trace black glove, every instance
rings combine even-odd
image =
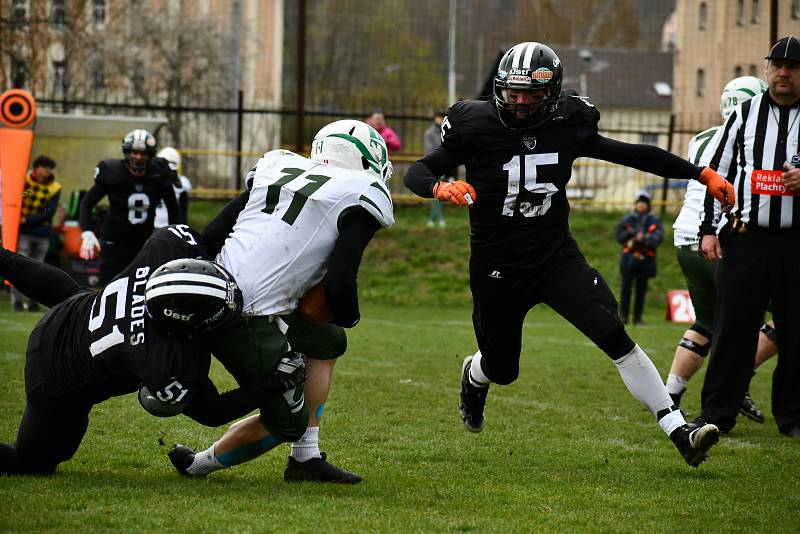
[[[306,371],[304,361],[304,355],[298,352],[290,351],[280,359],[274,372],[275,376],[282,385],[286,392],[304,384],[306,377]]]

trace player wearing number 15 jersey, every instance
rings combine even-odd
[[[671,436],[688,463],[697,467],[719,436],[715,426],[695,427],[687,425],[673,404],[652,362],[628,336],[618,315],[616,300],[600,274],[588,264],[569,232],[566,188],[574,160],[580,157],[598,158],[668,177],[700,180],[724,202],[733,200],[733,191],[712,169],[701,169],[657,147],[624,143],[598,135],[599,112],[585,97],[561,90],[563,66],[554,51],[541,43],[525,42],[512,47],[502,58],[494,81],[495,95],[491,101],[469,101],[454,103],[442,124],[442,145],[411,166],[404,181],[415,194],[463,205],[470,204],[471,243],[470,282],[474,302],[473,320],[479,351],[463,360],[460,414],[467,428],[475,433],[483,429],[485,402],[490,383],[509,384],[518,378],[523,319],[529,310],[538,303],[546,303],[581,331],[614,361],[629,391],[652,411],[664,431]],[[442,183],[436,178],[457,165],[466,165],[466,182]]]
[[[153,232],[156,209],[162,199],[167,207],[169,224],[183,223],[173,188],[178,181],[177,174],[166,159],[155,157],[157,144],[156,139],[146,130],[134,130],[126,135],[122,144],[124,159],[100,161],[95,170],[95,182],[81,201],[80,212],[80,223],[83,238],[80,254],[83,259],[94,259],[99,249],[100,259],[100,285],[105,285],[131,262]],[[99,242],[92,230],[92,208],[107,195],[109,203],[109,210],[103,223]]]
[[[51,473],[58,464],[73,457],[88,426],[88,416],[93,406],[111,397],[138,391],[142,407],[155,416],[184,414],[205,425],[217,426],[245,415],[273,397],[295,388],[304,378],[303,358],[293,353],[283,354],[285,367],[260,382],[220,395],[209,377],[210,353],[205,335],[235,321],[241,310],[241,293],[229,273],[209,260],[193,259],[205,253],[199,236],[185,225],[165,227],[154,234],[129,267],[99,293],[79,287],[64,271],[0,248],[0,274],[14,283],[22,292],[53,308],[37,324],[29,339],[25,369],[26,407],[14,445],[0,444],[0,474]]]

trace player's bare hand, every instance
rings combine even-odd
[[[81,246],[79,252],[79,257],[85,260],[92,260],[98,257],[101,247],[100,242],[92,231],[86,231],[81,234],[82,238]]]
[[[722,258],[722,248],[716,235],[704,235],[701,240],[700,247],[700,252],[703,257],[708,260],[714,260]]]
[[[728,212],[733,206],[735,202],[735,195],[733,185],[722,177],[715,171],[709,167],[705,167],[702,171],[698,179],[702,184],[706,185],[708,192],[721,203],[724,212]]]
[[[472,185],[462,180],[457,180],[451,183],[441,181],[436,183],[433,189],[433,193],[435,198],[442,202],[449,202],[452,204],[462,206],[466,205],[471,206],[477,198],[477,193]]]

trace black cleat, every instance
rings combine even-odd
[[[356,473],[350,472],[340,468],[326,461],[326,453],[322,452],[320,458],[313,458],[304,462],[300,462],[289,456],[287,464],[284,473],[284,480],[287,482],[326,482],[344,484],[356,484],[362,481],[362,477]]]
[[[168,452],[168,456],[172,464],[178,472],[180,474],[184,476],[191,476],[187,470],[193,462],[196,454],[195,451],[184,445],[177,444]]]
[[[764,423],[765,417],[763,413],[751,399],[749,392],[746,392],[740,407],[740,412],[741,414],[758,423]]]
[[[676,446],[686,462],[691,466],[698,467],[702,462],[706,460],[709,449],[718,442],[720,434],[719,430],[715,425],[708,423],[700,425],[693,423],[687,423],[677,428],[670,434],[670,438]]]
[[[479,387],[475,386],[470,383],[469,372],[473,356],[467,356],[462,363],[461,388],[460,395],[460,413],[462,421],[468,430],[476,433],[482,431],[484,424],[484,409],[488,392],[489,386]]]

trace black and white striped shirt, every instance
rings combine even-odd
[[[736,202],[727,219],[737,218],[749,226],[772,230],[787,229],[800,229],[800,196],[794,196],[786,192],[780,175],[784,172],[783,163],[789,162],[800,168],[800,101],[789,107],[778,106],[770,97],[768,92],[756,96],[737,107],[723,127],[719,129],[710,144],[709,149],[715,151],[710,164],[724,178],[733,184],[736,196]],[[717,224],[714,215],[714,198],[706,192],[700,235],[714,234]]]

